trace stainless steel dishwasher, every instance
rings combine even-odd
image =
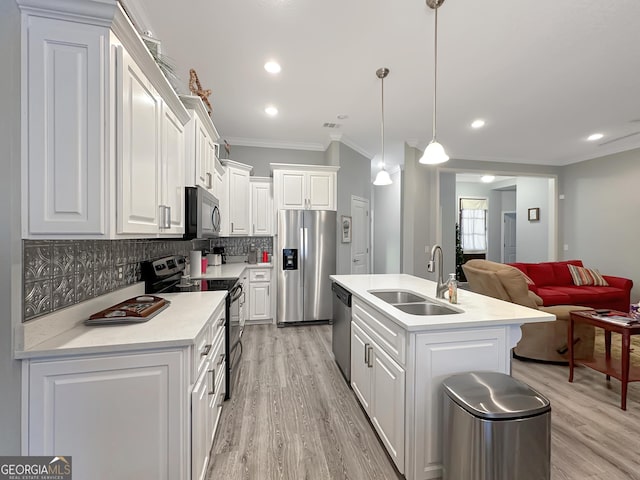
[[[350,377],[351,367],[350,363],[351,353],[351,293],[336,283],[332,283],[333,301],[332,347],[335,360],[347,382],[350,383]]]

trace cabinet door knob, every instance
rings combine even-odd
[[[369,360],[369,343],[365,343],[364,346],[364,364],[365,362],[368,366]]]

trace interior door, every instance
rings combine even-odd
[[[502,263],[511,263],[516,262],[516,212],[503,212],[503,219],[502,242],[503,246]]]
[[[370,274],[370,269],[369,253],[370,233],[369,210],[369,201],[363,198],[352,196],[351,203],[352,229],[351,258],[351,274]]]

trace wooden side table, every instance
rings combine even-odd
[[[573,338],[574,323],[585,323],[604,329],[605,341],[605,356],[595,354],[592,360],[574,360],[573,344],[569,341],[569,382],[573,382],[574,365],[577,363],[593,369],[606,375],[606,380],[609,381],[612,376],[621,381],[621,409],[626,410],[627,387],[629,382],[640,381],[640,367],[630,365],[630,336],[640,334],[640,323],[635,323],[628,325],[597,317],[594,311],[576,311],[570,313],[570,318],[568,324],[568,338]],[[621,334],[622,338],[621,359],[611,359],[611,335],[612,331]],[[611,311],[611,313],[626,317],[627,313]]]

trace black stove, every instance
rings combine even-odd
[[[239,278],[231,278],[192,280],[185,274],[186,264],[185,256],[168,256],[156,260],[142,262],[141,267],[142,278],[145,282],[145,293],[150,294],[208,291],[227,291],[225,303],[225,333],[226,399],[230,399],[232,380],[231,374],[237,371],[236,367],[242,352],[242,345],[240,340],[243,332],[243,326],[240,322],[239,307],[240,299],[244,299],[245,295]]]

